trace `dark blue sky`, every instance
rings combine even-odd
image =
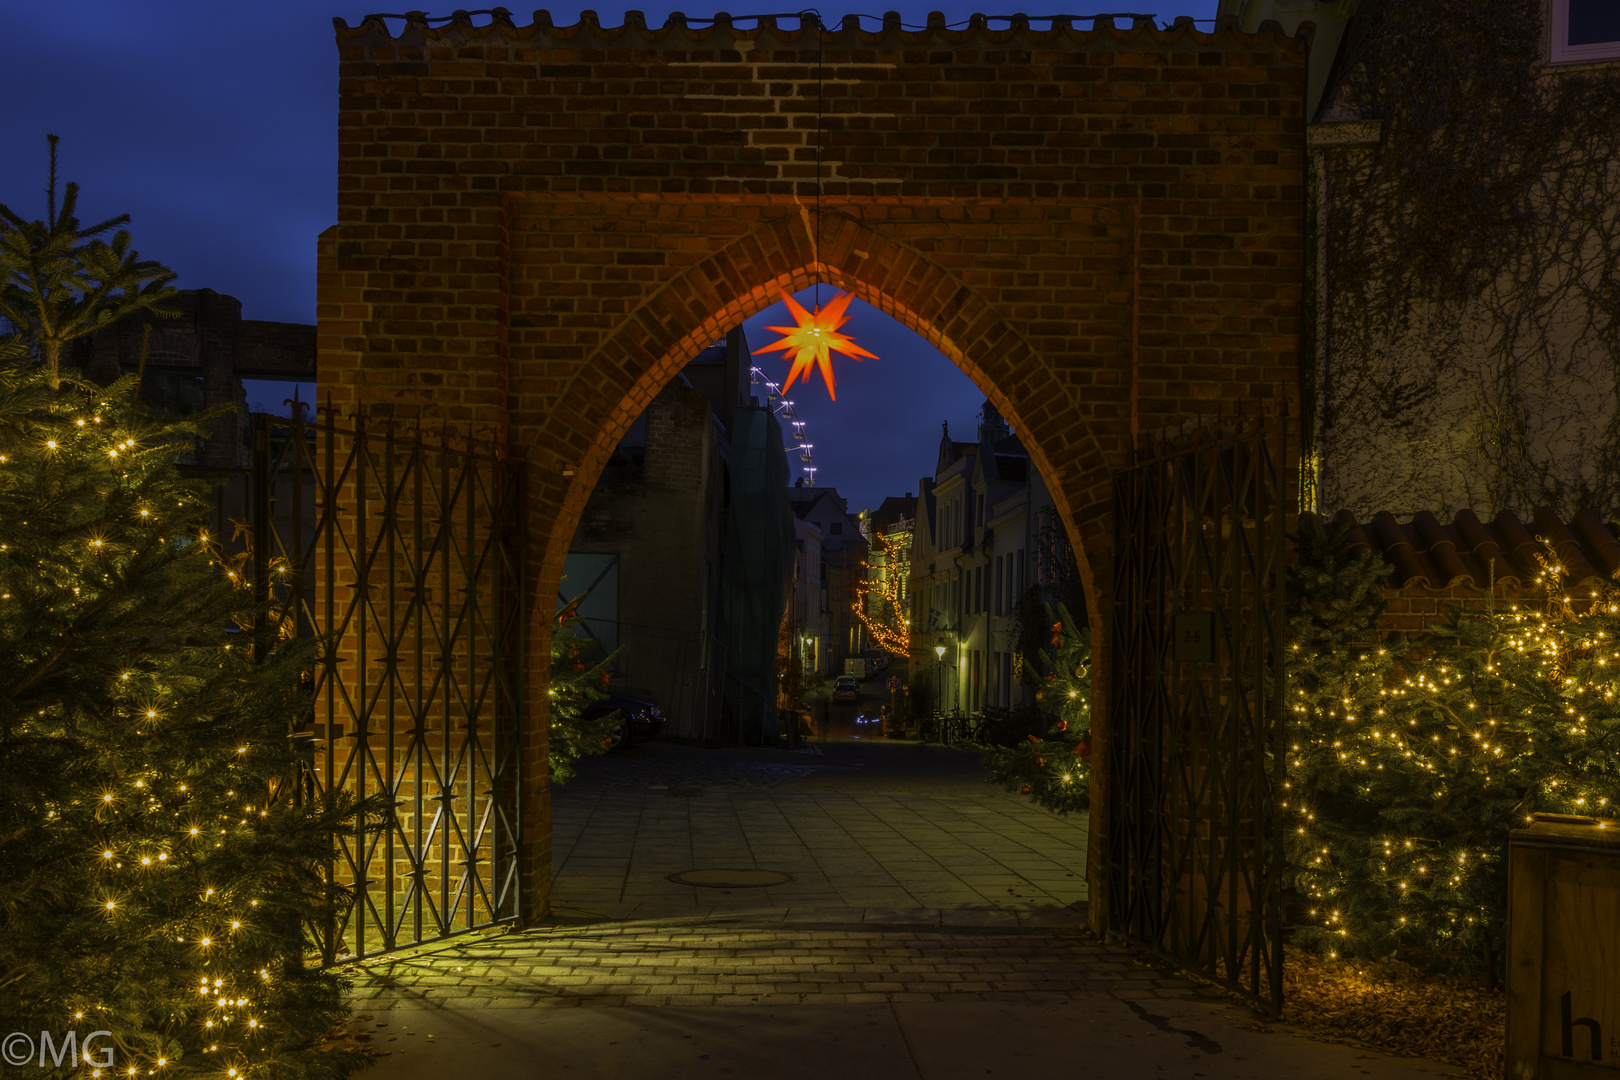
[[[29,218],[44,216],[45,134],[61,135],[61,173],[82,185],[81,218],[89,220],[129,212],[138,249],[178,271],[180,287],[208,287],[240,298],[247,318],[313,322],[315,314],[315,237],[335,220],[336,60],[331,17],[356,22],[375,6],[345,8],[310,0],[169,0],[140,4],[122,0],[4,0],[0,7],[7,54],[0,68],[0,99],[7,103],[0,168],[0,201]],[[882,359],[839,365],[839,400],[829,405],[820,382],[794,395],[808,424],[822,484],[838,486],[857,507],[915,488],[918,477],[932,470],[941,419],[950,419],[953,433],[969,433],[982,397],[956,368],[914,335],[857,301],[847,329]],[[1182,13],[1212,19],[1216,0],[1178,0],[1168,8],[1148,7],[1165,23]],[[905,21],[922,23],[935,7],[955,21],[984,6],[925,4],[899,8]],[[684,5],[641,7],[654,25],[676,9],[695,17],[713,12]],[[598,7],[602,23],[618,25],[625,7]],[[550,8],[557,23],[573,22],[580,7]],[[844,10],[823,7],[824,22],[837,24]],[[781,318],[779,307],[750,326]],[[757,348],[768,336],[750,329]]]

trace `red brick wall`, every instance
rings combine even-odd
[[[1072,530],[1100,627],[1108,606],[1111,476],[1149,434],[1231,405],[1296,396],[1302,237],[1304,44],[1271,32],[1117,29],[862,31],[851,25],[824,35],[781,29],[552,27],[542,11],[533,26],[413,25],[394,38],[379,20],[340,30],[339,225],[323,238],[320,280],[320,378],[337,400],[405,417],[446,418],[494,428],[530,466],[530,579],[541,598],[554,595],[567,544],[596,476],[621,433],[683,364],[746,317],[818,279],[854,292],[920,333],[971,375],[1022,435]],[[528,775],[544,777],[545,681],[536,665]],[[549,834],[548,802],[537,784],[524,825],[533,844]],[[815,185],[818,93],[825,92],[821,198]],[[531,645],[542,657],[549,623],[546,603],[536,605]],[[548,860],[537,846],[529,895],[544,895]]]
[[[1379,621],[1382,630],[1400,632],[1409,636],[1420,634],[1444,619],[1451,608],[1458,607],[1484,612],[1493,605],[1498,612],[1514,605],[1537,605],[1545,599],[1545,593],[1540,587],[1498,583],[1492,598],[1484,590],[1466,582],[1443,588],[1411,585],[1385,592],[1389,604]]]

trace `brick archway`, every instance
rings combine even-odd
[[[725,225],[731,205],[700,200],[672,231],[703,238],[718,248],[658,279],[639,304],[596,340],[577,343],[585,355],[555,404],[534,416],[515,414],[513,432],[545,432],[544,442],[513,446],[538,466],[569,479],[560,507],[547,499],[530,527],[533,541],[549,538],[539,587],[543,595],[554,595],[575,523],[617,441],[662,387],[699,351],[788,292],[822,282],[851,292],[922,336],[972,378],[1021,433],[1069,525],[1089,588],[1092,561],[1106,559],[1111,474],[1129,446],[1128,415],[1098,415],[1081,388],[1065,383],[1022,329],[1013,327],[977,290],[887,229],[889,206],[840,202],[823,208],[824,238],[818,253],[804,207],[786,200],[744,230]],[[1045,225],[1058,233],[1080,224],[1104,233],[1103,245],[1128,247],[1124,210],[1114,207],[1075,207]],[[595,214],[603,222],[632,220],[607,200],[561,209],[556,200],[537,200],[543,206],[511,213],[528,237],[552,235],[530,213]],[[1089,314],[1094,322],[1116,314],[1110,337],[1130,335],[1129,308],[1105,303]],[[1122,274],[1097,286],[1128,289]],[[1028,207],[1010,205],[1005,216],[1016,221]],[[995,233],[1000,215],[990,214],[983,229]],[[529,297],[543,307],[549,303],[542,292]]]
[[[805,29],[684,26],[601,28],[588,11],[576,27],[555,27],[541,11],[532,25],[415,19],[396,34],[377,16],[352,29],[340,21],[339,224],[323,237],[320,272],[320,380],[335,402],[405,419],[445,419],[489,427],[529,464],[530,708],[524,819],[530,911],[543,910],[549,866],[545,677],[550,605],[574,523],[616,439],[687,358],[788,289],[821,280],[853,291],[935,343],[1025,434],[1084,559],[1096,627],[1107,627],[1112,476],[1154,434],[1235,404],[1296,398],[1303,245],[1303,108],[1306,43],[1269,28],[1258,34],[1114,26],[988,29],[978,16],[967,30]],[[1101,871],[1103,814],[1092,814],[1092,879]],[[1106,736],[1106,684],[1096,679],[1098,743]]]

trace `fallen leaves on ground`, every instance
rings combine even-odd
[[[1429,974],[1399,961],[1366,962],[1326,959],[1288,947],[1284,956],[1284,1021],[1320,1032],[1342,1036],[1398,1054],[1426,1057],[1465,1067],[1467,1075],[1482,1080],[1502,1080],[1506,995],[1476,979]]]
[[[338,1052],[351,1053],[374,1057],[387,1055],[389,1051],[379,1049],[371,1045],[373,1037],[372,1027],[385,1027],[387,1022],[374,1024],[374,1014],[364,1014],[351,1017],[328,1032],[315,1043],[314,1050],[325,1053]]]

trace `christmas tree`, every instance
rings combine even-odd
[[[565,783],[577,774],[576,763],[581,757],[602,754],[614,745],[614,732],[624,719],[617,711],[604,713],[589,708],[591,704],[606,698],[611,681],[611,664],[616,654],[590,659],[601,648],[595,639],[579,630],[579,607],[586,597],[582,593],[557,613],[552,635],[548,697],[550,705],[548,756],[550,781],[555,784]]]
[[[1035,694],[1036,706],[1046,719],[1044,735],[1030,735],[1013,747],[988,747],[981,750],[981,759],[991,772],[993,780],[1059,813],[1088,810],[1091,740],[1091,680],[1089,631],[1079,627],[1066,604],[1059,603],[1055,609],[1049,604],[1045,609],[1050,629],[1049,644],[1036,652],[1042,674]]]
[[[181,476],[174,456],[207,432],[208,416],[168,423],[135,404],[134,377],[100,388],[57,366],[64,344],[124,313],[163,302],[169,273],[138,258],[123,231],[105,243],[98,235],[122,219],[85,230],[73,219],[74,188],[55,206],[53,177],[51,214],[45,222],[28,222],[0,206],[0,311],[9,325],[0,349],[0,500],[0,941],[0,1018],[38,1042],[31,1075],[68,1074],[76,1061],[123,1074],[237,1077],[341,1077],[365,1059],[317,1047],[346,1012],[337,976],[303,967],[307,927],[342,897],[323,875],[339,821],[273,796],[296,766],[289,735],[311,706],[299,684],[312,655],[278,633],[278,616],[232,580],[205,522],[215,502],[207,485]]]
[[[1500,976],[1505,939],[1507,896],[1505,849],[1510,829],[1526,825],[1535,811],[1604,815],[1620,797],[1620,590],[1602,581],[1581,602],[1568,599],[1557,554],[1549,547],[1543,555],[1545,602],[1480,612],[1455,609],[1419,640],[1401,643],[1376,638],[1377,582],[1387,570],[1369,552],[1351,553],[1346,531],[1332,532],[1303,520],[1300,565],[1293,575],[1296,651],[1289,677],[1293,715],[1286,801],[1289,874],[1299,901],[1294,940],[1330,954],[1405,958],[1433,969]]]
[[[83,226],[76,217],[78,185],[67,183],[60,207],[56,202],[58,137],[50,134],[46,219],[29,221],[0,204],[0,317],[14,329],[9,344],[0,348],[0,359],[15,359],[31,353],[40,360],[49,385],[56,387],[64,348],[70,341],[96,332],[140,312],[172,316],[173,273],[157,262],[139,258],[129,232],[118,227],[130,221],[126,214],[93,225]]]

